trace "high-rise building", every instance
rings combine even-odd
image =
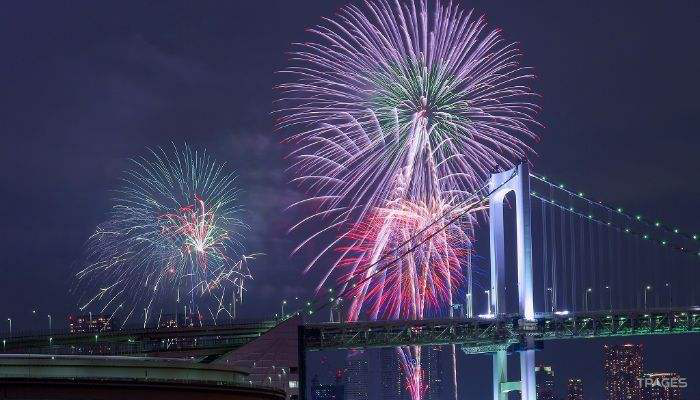
[[[536,385],[537,400],[555,400],[556,398],[555,394],[554,379],[554,372],[551,366],[547,365],[539,365],[535,367]]]
[[[368,389],[369,384],[368,379],[368,361],[366,353],[362,350],[352,350],[349,351],[346,363],[346,378],[344,392],[345,396],[345,400],[369,400]]]
[[[410,395],[406,387],[405,373],[400,361],[398,354],[395,348],[382,348],[379,353],[380,371],[381,400],[410,400]],[[440,346],[426,346],[421,349],[421,366],[423,373],[423,383],[426,387],[423,397],[424,400],[441,400],[443,395],[445,379],[443,365],[446,356],[448,356],[447,349]]]
[[[644,379],[639,385],[643,387],[642,391],[644,396],[644,400],[682,400],[682,381],[680,375],[676,373],[663,373],[657,372],[655,373],[648,373],[644,374]]]
[[[76,316],[71,315],[68,317],[69,329],[70,333],[85,333],[94,332],[111,331],[113,328],[113,320],[109,314],[89,314]]]
[[[407,390],[405,389],[404,374],[395,348],[383,348],[379,351],[380,371],[381,400],[404,400],[408,398]]]
[[[643,346],[640,344],[625,344],[621,345],[603,346],[604,354],[604,361],[605,389],[608,400],[638,400],[642,399],[642,389],[639,383],[639,379],[643,378]]]
[[[578,378],[572,378],[568,380],[567,387],[567,391],[566,400],[583,400],[583,387],[582,380]]]
[[[344,386],[342,383],[342,379],[336,379],[335,384],[323,384],[319,383],[318,376],[315,376],[311,383],[311,400],[345,400]]]
[[[446,348],[439,346],[427,346],[422,348],[421,360],[422,368],[424,375],[424,383],[427,387],[423,399],[428,400],[439,400],[442,398],[443,386],[443,370],[442,366],[444,357],[447,357],[447,352]]]
[[[168,328],[189,327],[193,327],[197,318],[197,316],[193,314],[163,314],[159,316],[158,323],[158,328]]]

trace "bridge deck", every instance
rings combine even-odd
[[[278,321],[254,321],[227,325],[169,328],[143,328],[112,331],[79,333],[59,332],[19,335],[2,339],[0,350],[6,353],[73,354],[130,355],[185,352],[196,351],[203,355],[231,350],[246,344],[276,326]]]
[[[700,307],[679,309],[630,310],[565,314],[537,314],[535,321],[524,321],[517,315],[502,315],[492,318],[452,319],[439,319],[412,321],[387,321],[309,324],[300,326],[301,342],[307,350],[389,347],[409,345],[434,345],[459,344],[466,353],[485,353],[534,341],[619,336],[667,334],[700,332]],[[23,336],[3,339],[1,351],[7,353],[76,354],[127,355],[199,355],[220,354],[246,344],[276,326],[277,321],[261,321],[244,324],[166,329],[142,329],[95,333]]]
[[[433,345],[460,344],[466,352],[473,353],[489,352],[530,340],[579,339],[584,338],[700,332],[700,308],[681,309],[617,311],[567,314],[538,314],[535,321],[522,321],[518,315],[505,315],[492,318],[452,319],[412,321],[360,322],[340,324],[333,323],[306,325],[302,328],[304,345],[308,351],[334,348],[355,348],[392,347],[406,345]]]

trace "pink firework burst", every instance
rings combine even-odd
[[[305,189],[308,197],[295,205],[313,206],[315,210],[291,229],[309,229],[313,232],[296,248],[327,238],[328,242],[304,270],[307,271],[335,249],[339,254],[317,287],[323,286],[334,275],[354,295],[348,317],[358,319],[364,310],[369,318],[423,318],[426,311],[452,305],[452,294],[462,282],[461,269],[470,263],[468,246],[473,218],[452,221],[452,216],[472,210],[469,205],[492,171],[510,168],[533,152],[529,144],[536,140],[536,96],[527,85],[533,76],[529,69],[520,65],[517,46],[504,40],[499,30],[487,28],[485,20],[448,2],[418,0],[367,0],[362,7],[350,5],[310,30],[317,40],[298,45],[286,72],[292,81],[281,85],[282,95],[279,126],[295,132],[287,139],[296,146],[291,156],[294,160],[295,182]],[[423,390],[419,348],[399,350],[413,400],[421,398]],[[444,229],[437,232],[430,223]]]
[[[218,224],[216,208],[208,210],[204,200],[199,196],[195,194],[194,204],[182,206],[175,212],[163,214],[161,217],[163,234],[176,242],[180,243],[183,253],[193,257],[200,269],[207,269],[209,256],[212,255],[223,260],[227,259],[225,243],[229,240],[228,231]]]
[[[469,254],[472,244],[470,232],[472,227],[469,223],[453,224],[449,222],[464,213],[464,208],[436,202],[428,204],[398,200],[390,203],[388,207],[378,208],[367,214],[367,218],[354,226],[346,235],[349,245],[337,248],[344,255],[338,267],[347,269],[339,281],[352,285],[347,290],[352,299],[348,319],[357,320],[362,308],[366,307],[370,319],[422,319],[430,311],[438,312],[442,304],[451,304],[453,289],[463,282],[463,266],[470,262]]]

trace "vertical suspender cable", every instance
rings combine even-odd
[[[608,243],[608,287],[607,291],[610,293],[605,293],[608,297],[608,308],[612,308],[612,288],[614,287],[615,281],[614,277],[616,270],[614,261],[613,248],[613,242],[616,235],[614,234],[616,233],[615,229],[609,226],[607,231]],[[609,210],[608,217],[608,222],[612,224],[613,215],[611,210]]]
[[[589,282],[588,281],[588,286],[582,289],[587,291],[589,287],[595,286],[596,277],[595,256],[594,233],[594,223],[589,217],[588,229],[589,227],[589,239],[590,259],[590,263],[588,267],[590,272],[591,278]],[[591,209],[589,204],[589,215],[593,215]]]
[[[605,263],[604,244],[604,238],[603,233],[605,232],[605,228],[603,227],[602,223],[597,223],[598,239],[598,263],[599,273],[598,275],[599,279],[597,283],[598,284],[594,284],[594,289],[598,294],[593,296],[598,307],[600,307],[601,301],[601,289],[604,285],[605,281],[605,271],[606,267]]]
[[[640,267],[641,261],[641,257],[640,250],[641,252],[640,239],[637,237],[635,237],[635,249],[634,253],[635,261],[635,268],[636,273],[634,275],[638,277],[639,281],[636,286],[638,286],[633,290],[639,294],[637,295],[638,301],[638,308],[641,308],[643,306],[642,301],[642,293],[639,289],[646,290],[646,282],[643,281],[643,272]]]
[[[616,269],[617,275],[616,285],[613,289],[616,294],[616,306],[620,309],[624,309],[622,291],[623,287],[622,272],[622,268],[626,265],[623,260],[624,256],[624,241],[623,232],[622,228],[618,230],[617,239],[618,237],[617,245],[618,253]]]
[[[557,294],[557,275],[556,271],[557,263],[557,248],[556,244],[555,223],[555,214],[554,207],[550,207],[550,230],[551,238],[550,242],[552,246],[551,259],[551,272],[552,276],[551,281],[552,288],[551,293],[552,303],[552,307],[556,312],[559,306]],[[553,199],[552,194],[552,186],[550,183],[550,199],[554,200]]]
[[[585,282],[584,271],[586,270],[585,243],[585,225],[586,221],[582,215],[579,215],[579,251],[578,276],[577,288],[585,291]]]
[[[543,286],[544,312],[548,312],[551,310],[550,297],[547,289],[549,288],[548,282],[549,274],[548,262],[547,239],[548,232],[547,231],[547,215],[546,202],[541,199],[542,221],[542,249],[543,259],[542,263],[543,269]]]
[[[667,292],[665,285],[668,281],[666,276],[664,276],[658,268],[659,264],[660,264],[661,252],[662,251],[659,245],[655,243],[652,245],[655,255],[652,261],[651,265],[653,278],[657,285],[661,290],[657,291],[654,297],[655,303],[655,307],[659,307],[661,303],[662,294]]]
[[[562,279],[562,305],[564,309],[568,309],[568,299],[567,295],[568,293],[567,278],[568,280],[567,271],[567,263],[566,254],[567,250],[566,243],[565,224],[566,218],[565,213],[563,205],[560,209],[560,230],[561,246],[561,250],[562,258],[561,256]]]
[[[570,276],[571,274],[571,299],[572,311],[576,311],[577,307],[576,288],[576,245],[575,236],[574,217],[573,213],[569,213],[570,237],[571,261]],[[570,198],[571,201],[574,200]]]

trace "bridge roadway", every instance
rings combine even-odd
[[[21,334],[1,339],[0,351],[6,353],[71,354],[130,355],[156,355],[162,353],[172,356],[195,352],[199,355],[215,354],[234,349],[246,344],[276,326],[278,321],[270,320],[238,322],[233,324],[171,328],[137,328],[97,332],[73,333],[67,331],[46,333],[35,333]]]
[[[520,344],[543,340],[687,333],[700,332],[700,307],[688,308],[602,311],[565,314],[545,313],[537,314],[535,321],[524,322],[518,315],[504,315],[488,318],[484,317],[467,319],[433,319],[414,321],[388,321],[304,324],[299,327],[301,347],[307,351],[331,349],[391,347],[406,345],[432,345],[459,344],[466,353],[488,353],[501,349],[517,349]],[[157,329],[146,328],[94,333],[59,333],[15,336],[2,339],[2,352],[8,353],[131,355],[196,356],[218,355],[244,345],[278,325],[276,321],[252,321],[227,325]]]
[[[504,315],[490,318],[450,319],[410,321],[384,321],[344,323],[329,323],[305,325],[300,329],[301,335],[300,342],[307,351],[328,349],[390,347],[409,345],[436,345],[459,344],[466,353],[488,353],[504,349],[517,350],[519,345],[534,341],[561,339],[577,339],[622,336],[692,333],[700,333],[700,307],[687,308],[636,310],[616,310],[603,312],[559,313],[536,314],[536,321],[523,322],[518,315]]]

